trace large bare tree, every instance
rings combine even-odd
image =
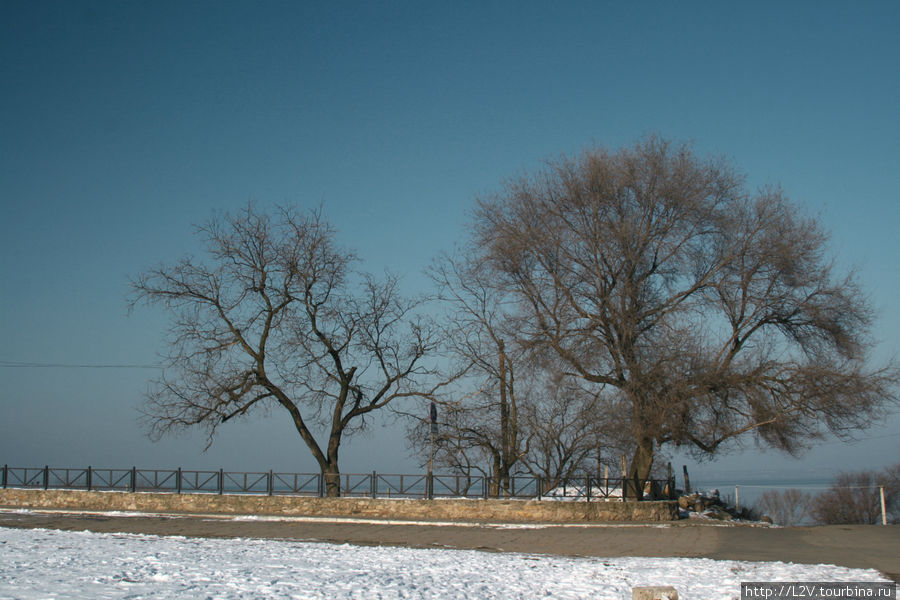
[[[198,426],[206,429],[210,444],[219,425],[255,411],[274,407],[290,419],[324,474],[328,496],[340,495],[338,452],[344,437],[362,428],[370,414],[396,400],[432,392],[424,387],[432,373],[424,364],[437,341],[433,331],[417,314],[419,302],[401,297],[396,277],[387,276],[381,280],[355,270],[356,255],[335,245],[335,232],[319,213],[281,209],[274,217],[251,206],[238,214],[216,216],[197,231],[206,243],[207,259],[185,258],[176,264],[149,270],[133,281],[135,300],[163,306],[172,316],[167,369],[147,397],[146,410],[152,436]]]
[[[517,300],[519,339],[536,352],[552,352],[563,362],[567,375],[597,386],[617,413],[626,419],[635,449],[630,466],[631,494],[641,490],[661,445],[686,445],[701,454],[712,454],[744,434],[754,432],[760,442],[792,452],[827,430],[841,434],[866,426],[888,404],[897,402],[897,365],[867,368],[872,313],[853,275],[840,276],[827,255],[827,237],[816,220],[805,216],[776,187],[748,193],[742,176],[722,160],[699,158],[690,148],[653,137],[616,152],[598,149],[548,163],[541,171],[509,180],[498,193],[480,200],[473,222],[473,244],[479,263],[491,267],[494,285]]]

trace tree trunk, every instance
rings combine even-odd
[[[624,499],[632,499],[638,501],[642,500],[646,482],[649,478],[654,458],[654,444],[652,438],[641,438],[635,450],[623,491]]]
[[[326,488],[326,496],[331,497],[338,497],[341,495],[340,478],[340,473],[338,460],[339,450],[341,439],[340,431],[333,432],[329,439],[327,462],[321,466]]]
[[[513,450],[513,433],[511,429],[510,410],[508,391],[505,345],[503,339],[498,339],[499,378],[500,426],[500,455],[495,467],[496,478],[501,489],[508,495],[510,491],[509,475],[512,465],[515,461],[511,457]]]
[[[493,452],[493,458],[492,473],[490,489],[490,495],[494,497],[500,497],[501,481],[501,461],[499,453]]]
[[[341,495],[340,476],[338,465],[335,463],[324,466],[322,469],[322,473],[325,486],[325,495],[328,497],[338,497]]]

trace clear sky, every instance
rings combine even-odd
[[[403,274],[409,291],[426,284],[420,269],[462,237],[472,199],[495,189],[509,176],[540,167],[541,161],[593,145],[627,146],[649,132],[694,143],[698,154],[724,154],[746,173],[751,186],[778,183],[831,231],[836,261],[844,269],[856,267],[878,313],[876,359],[900,354],[900,36],[900,3],[894,2],[352,2],[0,1],[0,464],[314,470],[306,447],[279,415],[227,428],[205,455],[200,435],[150,443],[137,420],[137,407],[155,370],[96,365],[153,365],[162,346],[166,316],[150,308],[127,315],[128,277],[198,249],[191,227],[219,210],[292,203],[312,208],[321,204],[346,245],[356,248],[372,272],[388,268]],[[900,417],[895,416],[849,445],[831,441],[798,460],[748,450],[693,469],[710,476],[727,471],[799,476],[888,464],[900,458]],[[344,449],[342,468],[348,472],[416,470],[394,426],[386,422]],[[21,367],[14,363],[66,366]]]

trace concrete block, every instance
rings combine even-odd
[[[632,600],[678,600],[678,594],[675,588],[671,586],[652,586],[648,587],[635,587],[632,591]]]

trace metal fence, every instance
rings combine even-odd
[[[97,468],[11,467],[5,464],[2,468],[2,488],[50,489],[139,492],[282,495],[325,497],[327,489],[325,476],[320,473],[242,472],[206,470],[116,468]],[[501,498],[539,500],[600,501],[622,500],[622,489],[635,489],[630,481],[619,478],[594,478],[589,476],[552,481],[528,475],[511,476],[502,480],[480,475],[433,474],[387,474],[374,472],[363,474],[340,474],[338,483],[342,497],[397,498]],[[671,499],[675,497],[674,480],[648,480],[642,494],[644,499]]]

